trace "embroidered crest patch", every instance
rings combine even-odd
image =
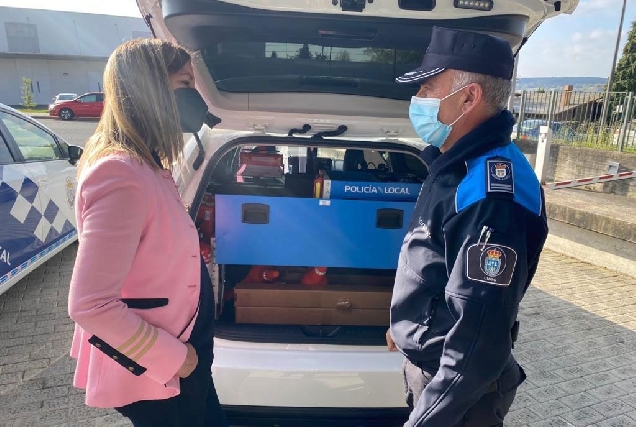
[[[515,250],[509,247],[500,245],[486,245],[479,243],[469,247],[466,254],[467,264],[467,275],[468,279],[484,283],[500,286],[509,286],[511,282],[517,260],[517,254]]]
[[[497,192],[514,193],[513,167],[511,162],[507,160],[487,160],[487,192]]]

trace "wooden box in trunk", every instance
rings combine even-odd
[[[391,287],[362,285],[339,285],[315,286],[272,284],[238,284],[235,289],[236,323],[308,325],[329,325],[388,326],[391,295]]]

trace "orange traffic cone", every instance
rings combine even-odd
[[[328,279],[326,275],[327,267],[315,267],[309,269],[303,276],[301,280],[301,285],[328,285]]]
[[[273,268],[264,266],[253,266],[247,276],[243,279],[241,283],[248,283],[255,284],[272,282],[277,279],[280,275],[279,271]]]

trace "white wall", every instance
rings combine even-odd
[[[21,91],[22,77],[30,77],[33,81],[33,85],[35,102],[42,105],[47,105],[56,94],[64,92],[72,92],[81,94],[102,89],[102,77],[106,61],[70,60],[19,59],[7,58],[0,58],[0,103],[11,105],[19,105],[21,101]]]
[[[0,7],[0,52],[10,52],[4,22],[32,24],[36,25],[40,54],[51,55],[70,55],[100,57],[108,57],[117,45],[133,38],[133,34],[138,36],[145,35],[150,36],[150,31],[141,17],[137,18],[44,10]]]
[[[19,104],[20,100],[20,88],[18,83],[21,79],[18,75],[16,67],[16,60],[0,58],[0,103],[8,104],[12,105]]]
[[[21,102],[21,93],[22,77],[30,77],[33,81],[33,90],[36,103],[44,105],[48,104],[55,95],[62,92],[72,92],[80,94],[92,91],[103,90],[102,77],[107,58],[118,45],[136,37],[151,37],[150,31],[141,17],[137,18],[44,10],[0,7],[0,103],[18,106]],[[6,23],[30,24],[36,27],[38,52],[9,52]],[[34,46],[27,42],[24,46]]]

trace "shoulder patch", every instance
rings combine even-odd
[[[493,244],[489,246],[479,243],[471,246],[467,249],[466,259],[467,265],[466,275],[468,279],[487,284],[506,287],[510,285],[517,261],[517,254],[515,250],[507,246]]]
[[[458,186],[455,203],[457,213],[486,198],[490,195],[503,195],[512,196],[513,201],[527,209],[535,215],[541,215],[543,202],[543,198],[540,185],[532,168],[523,153],[513,143],[507,146],[494,149],[480,157],[466,161],[467,169],[467,175]]]
[[[514,193],[513,165],[511,161],[501,159],[490,159],[486,161],[487,189],[487,193]]]

